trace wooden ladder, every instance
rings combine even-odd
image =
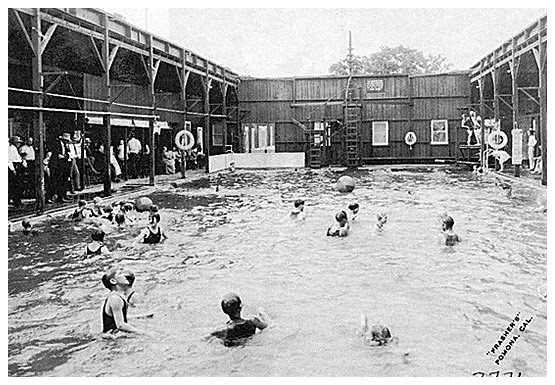
[[[361,105],[354,101],[354,90],[350,81],[349,80],[346,94],[344,111],[345,121],[345,137],[346,163],[348,167],[359,167],[361,162],[359,151],[360,121],[361,123]]]
[[[322,149],[321,144],[316,144],[314,139],[317,134],[316,130],[311,130],[309,137],[310,144],[309,155],[309,168],[320,168],[321,166]]]

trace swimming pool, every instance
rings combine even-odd
[[[533,211],[541,190],[515,184],[510,195],[494,184],[493,176],[481,177],[446,167],[419,167],[409,169],[386,167],[349,172],[358,185],[350,195],[336,192],[333,184],[341,174],[327,170],[271,171],[244,171],[211,177],[211,183],[195,189],[163,186],[150,196],[159,206],[170,237],[164,244],[131,249],[130,241],[140,228],[115,231],[107,236],[107,245],[116,252],[91,264],[79,255],[89,238],[90,229],[77,228],[61,219],[52,219],[40,226],[43,231],[33,236],[9,234],[8,365],[9,376],[471,376],[477,372],[521,372],[523,376],[545,376],[547,372],[547,305],[538,295],[537,288],[547,282],[547,215]],[[100,307],[107,293],[99,278],[116,261],[135,271],[137,289],[144,292],[144,307],[156,312],[153,318],[130,321],[151,333],[150,337],[142,336],[110,341],[95,338],[100,330]],[[217,341],[205,341],[202,337],[227,321],[218,303],[229,290],[239,293],[245,305],[244,315],[254,314],[262,306],[272,320],[272,325],[239,348],[227,348]],[[397,346],[369,347],[357,335],[361,314],[366,314],[371,322],[387,325],[399,340]],[[326,238],[325,233],[337,210],[356,200],[362,209],[347,238]],[[498,366],[494,361],[501,353],[486,355],[518,313],[520,321],[533,318]],[[454,217],[456,231],[464,241],[453,247],[440,245],[440,215],[446,212]],[[305,198],[307,218],[302,224],[283,220],[296,198]],[[382,233],[371,232],[378,211],[385,211],[390,218]]]

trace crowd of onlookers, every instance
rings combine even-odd
[[[130,179],[141,178],[149,176],[150,147],[144,144],[132,133],[126,143],[121,139],[116,149],[112,145],[107,156],[104,145],[101,141],[93,143],[90,137],[83,138],[78,130],[72,135],[66,132],[59,136],[55,143],[46,148],[43,162],[46,203],[72,201],[68,195],[82,190],[87,186],[102,183],[108,161],[111,181],[118,182],[125,176]],[[33,138],[29,137],[24,141],[18,136],[13,136],[9,139],[8,158],[9,189],[8,196],[9,202],[16,207],[20,207],[22,198],[34,198],[36,187],[36,149],[33,144]],[[192,149],[185,151],[163,147],[161,153],[156,156],[158,163],[156,173],[173,174],[182,170],[183,165],[188,169],[203,169],[205,158],[201,148],[198,144]]]

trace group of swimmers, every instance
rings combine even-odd
[[[351,227],[350,223],[356,220],[360,211],[360,206],[357,202],[353,202],[348,205],[347,209],[341,210],[335,214],[335,222],[329,226],[326,232],[326,236],[339,237],[344,237],[348,235]],[[447,246],[452,246],[461,241],[461,237],[453,231],[454,222],[453,218],[446,214],[441,215],[441,221],[443,241]],[[288,217],[293,220],[302,220],[306,219],[306,214],[304,210],[305,200],[298,199],[294,201],[294,207],[290,212]],[[385,223],[389,220],[386,212],[378,212],[376,215],[376,222],[374,226],[374,232],[383,232]]]

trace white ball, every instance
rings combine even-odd
[[[336,184],[336,187],[339,192],[345,193],[349,193],[353,191],[355,187],[355,181],[349,176],[343,176],[341,177],[340,177]]]
[[[152,200],[150,198],[146,197],[140,197],[135,200],[135,207],[138,212],[148,211],[153,204]]]

